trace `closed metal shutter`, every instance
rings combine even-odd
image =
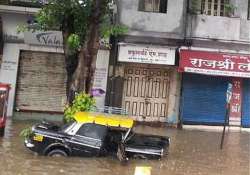
[[[16,102],[16,108],[21,110],[38,111],[43,111],[62,112],[66,98],[66,74],[64,58],[63,54],[53,53],[38,52],[26,51],[22,51],[20,56],[17,85]]]
[[[192,74],[184,74],[183,77],[182,103],[182,110],[181,116],[184,124],[208,124],[215,125],[224,123],[225,108],[226,100],[226,94],[227,86],[229,78],[209,76],[200,75]]]
[[[242,113],[242,126],[245,127],[250,127],[250,80],[246,79],[245,79],[243,83],[243,96]]]

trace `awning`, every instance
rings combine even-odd
[[[240,77],[250,78],[250,55],[233,54],[227,53],[212,52],[204,51],[187,50],[181,49],[180,51],[180,55],[179,72],[187,72],[200,74],[213,75],[225,76]]]

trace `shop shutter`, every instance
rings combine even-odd
[[[208,124],[215,125],[219,124],[224,123],[225,107],[226,94],[227,86],[229,79],[227,78],[211,76],[198,75],[194,74],[183,74],[182,104],[181,116],[184,124]]]
[[[242,126],[245,127],[250,127],[250,81],[249,79],[245,79],[243,83],[243,96],[242,113]]]
[[[66,97],[66,76],[64,58],[62,54],[54,53],[37,52],[27,51],[22,51],[20,56],[17,85],[16,102],[16,108],[21,110],[36,111],[41,111],[62,112]]]

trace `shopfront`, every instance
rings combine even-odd
[[[176,106],[177,96],[178,77],[175,65],[175,58],[176,48],[172,47],[167,47],[152,45],[146,45],[126,43],[119,43],[119,48],[118,61],[123,67],[123,76],[124,80],[123,84],[122,107],[135,119],[139,121],[156,122],[171,122],[175,123],[177,120]]]
[[[17,33],[17,26],[25,25],[32,15],[27,14],[9,13],[3,13],[1,16],[3,24],[3,41],[1,41],[3,46],[3,54],[1,60],[1,42],[0,45],[0,82],[10,84],[11,88],[9,96],[7,115],[12,116],[14,111],[57,112],[63,112],[66,100],[66,77],[65,60],[63,54],[63,48],[62,31],[37,31],[35,32],[29,31]],[[104,48],[98,51],[95,76],[94,84],[94,88],[98,90],[106,91],[108,68],[109,50]],[[104,107],[105,93],[103,93],[96,98],[97,106]]]
[[[250,126],[250,113],[249,109],[250,103],[250,55],[244,54],[234,54],[222,52],[215,52],[209,51],[181,49],[180,52],[180,57],[179,72],[183,72],[181,106],[181,119],[184,124],[197,124],[218,125],[222,125],[224,122],[226,99],[226,94],[228,83],[233,84],[232,93],[232,97],[230,105],[229,125],[248,127]]]

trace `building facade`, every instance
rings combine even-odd
[[[114,40],[113,43],[114,47],[111,53],[111,62],[109,74],[110,88],[109,96],[107,99],[107,105],[118,106],[127,110],[130,116],[140,121],[155,122],[166,122],[175,124],[178,122],[180,90],[180,76],[177,70],[177,51],[184,37],[184,24],[185,2],[184,0],[169,1],[165,0],[158,1],[138,0],[120,0],[117,5],[118,12],[117,15],[117,23],[128,27],[128,33],[125,35]]]
[[[250,11],[250,0],[177,0],[173,1],[167,0],[119,0],[114,8],[114,22],[126,26],[129,31],[124,35],[110,38],[112,46],[111,50],[100,50],[98,58],[105,58],[99,60],[96,67],[100,66],[96,79],[96,86],[106,91],[105,105],[124,108],[130,116],[139,121],[154,122],[165,122],[173,124],[194,124],[223,125],[226,111],[226,93],[229,85],[232,84],[230,91],[232,95],[230,105],[230,125],[250,127],[250,79]],[[10,97],[10,112],[13,108],[23,110],[46,111],[61,111],[65,100],[65,74],[62,49],[60,45],[60,32],[52,31],[54,37],[58,38],[58,42],[38,43],[33,39],[37,37],[30,33],[16,34],[17,23],[27,23],[39,9],[32,8],[0,6],[3,35],[4,39],[2,53],[3,57],[0,75],[0,81],[12,84],[12,91]],[[100,97],[100,103],[103,107],[104,97]],[[52,74],[51,70],[57,69]]]
[[[185,1],[179,0],[175,1],[159,0],[121,0],[117,5],[117,22],[128,27],[130,31],[125,35],[113,40],[115,46],[112,51],[111,56],[111,62],[109,74],[110,90],[106,100],[107,104],[123,107],[128,111],[130,115],[140,121],[156,121],[172,123],[220,125],[224,123],[226,100],[226,94],[228,83],[233,84],[232,93],[232,98],[230,106],[230,124],[240,126],[248,127],[250,114],[248,109],[249,99],[248,81],[249,75],[248,69],[250,41],[249,4],[249,0],[238,1],[216,0],[189,0]],[[164,59],[161,56],[161,52],[169,56]],[[174,55],[172,51],[177,51]]]
[[[66,102],[66,75],[65,62],[62,45],[63,44],[62,33],[59,31],[42,31],[18,33],[18,26],[30,24],[34,20],[34,16],[40,9],[26,6],[39,6],[39,4],[34,5],[32,1],[23,1],[25,2],[19,1],[14,1],[10,4],[0,5],[1,22],[2,22],[1,34],[2,38],[1,42],[2,50],[0,76],[0,82],[7,83],[11,85],[8,108],[8,116],[12,116],[14,111],[46,112],[55,113],[62,113]],[[98,51],[97,62],[97,66],[94,87],[106,91],[108,69],[109,51],[108,49],[102,49]],[[104,107],[105,94],[101,96],[96,97],[98,107]]]
[[[249,85],[250,71],[249,67],[250,57],[250,27],[249,12],[250,2],[247,0],[236,1],[210,0],[200,0],[189,6],[188,10],[185,36],[186,42],[184,46],[180,50],[180,61],[179,70],[182,74],[182,85],[181,110],[180,120],[185,124],[196,124],[223,125],[226,111],[226,94],[229,84],[232,83],[232,95],[230,103],[229,122],[230,125],[250,127],[249,98],[250,92]]]

